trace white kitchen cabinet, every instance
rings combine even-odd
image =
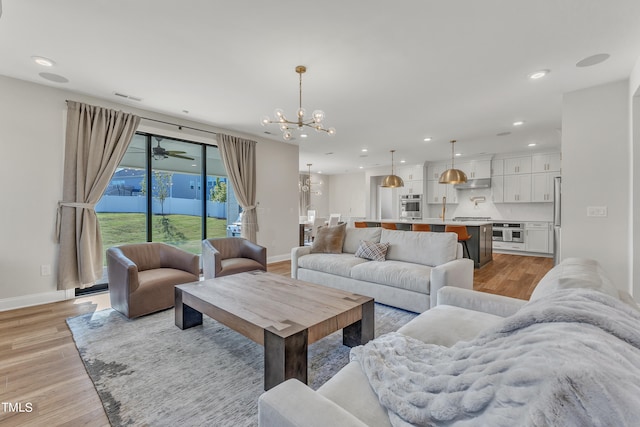
[[[401,177],[406,181],[422,181],[424,173],[423,172],[423,167],[422,163],[417,165],[408,165],[402,166],[398,168],[397,174]]]
[[[553,202],[554,181],[554,177],[558,175],[557,173],[532,173],[531,202],[546,202],[550,203]]]
[[[427,172],[427,179],[430,181],[434,181],[432,180],[438,181],[441,175],[444,171],[448,169],[448,163],[433,163],[428,165]]]
[[[442,198],[445,197],[447,198],[446,204],[454,204],[458,203],[457,198],[457,190],[450,184],[439,184],[437,180],[430,180],[427,184],[427,203],[432,204],[438,204],[442,203]]]
[[[424,191],[423,185],[423,181],[406,181],[405,179],[404,184],[405,184],[403,188],[399,189],[400,194],[417,194],[422,195]]]
[[[458,164],[454,164],[455,168],[462,170],[466,174],[468,179],[473,179],[490,178],[491,174],[491,160],[470,160],[472,161],[465,162]]]
[[[549,222],[529,222],[525,224],[525,250],[529,252],[545,253],[549,253]]]
[[[521,157],[517,157],[504,159],[504,175],[531,174],[531,169],[532,163],[531,156],[525,156]]]
[[[491,200],[495,203],[504,203],[504,176],[493,176],[491,179]]]
[[[534,154],[532,157],[532,173],[545,172],[560,172],[561,168],[561,153],[552,153],[550,154]]]
[[[531,201],[531,174],[526,174],[522,175],[504,175],[504,203],[522,203]]]
[[[504,160],[502,159],[493,159],[495,160],[491,160],[491,176],[499,176],[504,175]]]

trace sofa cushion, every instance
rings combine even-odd
[[[482,331],[504,320],[503,317],[491,314],[449,305],[439,305],[424,312],[399,329],[398,332],[428,343],[450,347],[459,341],[465,341],[474,338]]]
[[[556,290],[575,288],[586,288],[596,290],[604,293],[615,298],[619,298],[618,291],[599,264],[596,260],[581,258],[567,258],[550,270],[539,282],[532,293],[529,301],[533,301],[548,295]]]
[[[350,277],[350,273],[353,266],[364,263],[368,263],[370,261],[356,257],[352,254],[312,254],[301,256],[298,260],[298,267],[300,268],[312,270],[345,277]]]
[[[345,239],[343,245],[342,252],[354,254],[360,245],[360,242],[364,240],[372,242],[380,242],[381,231],[381,227],[368,227],[366,228],[346,228]]]
[[[387,261],[385,262],[367,262],[353,266],[351,270],[351,278],[358,280],[380,284],[427,294],[430,294],[430,283],[431,267],[425,265],[396,261]]]
[[[388,243],[379,243],[363,240],[360,245],[355,254],[355,256],[369,260],[378,261],[385,261],[387,252],[389,245]]]
[[[405,261],[430,266],[437,266],[456,259],[457,247],[457,233],[399,231],[383,229],[381,235],[380,242],[388,242],[390,245],[387,254],[387,260]]]
[[[311,250],[312,253],[333,253],[335,254],[342,253],[342,249],[345,237],[346,224],[341,224],[336,226],[320,226],[314,239]]]

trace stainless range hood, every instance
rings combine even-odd
[[[491,188],[491,178],[485,178],[483,179],[469,179],[467,182],[453,185],[455,189],[472,189]]]

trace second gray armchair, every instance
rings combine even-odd
[[[243,272],[255,270],[261,270],[266,271],[267,267],[266,258],[266,248],[256,244],[246,239],[237,237],[228,237],[226,238],[205,239],[202,243],[202,253],[203,271],[204,279],[208,279]]]

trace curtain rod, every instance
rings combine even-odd
[[[217,132],[205,130],[188,126],[182,125],[156,119],[154,119],[142,116],[138,116],[142,119],[169,125],[178,127],[179,130],[183,129],[183,128],[197,131],[212,134],[217,136]],[[80,102],[78,101],[72,101],[67,99],[65,102]]]
[[[160,123],[178,127],[179,130],[182,130],[183,128],[197,131],[212,134],[217,136],[217,132],[205,130],[188,126],[176,124],[156,119],[149,118],[141,116],[140,117],[140,118],[146,120]]]

